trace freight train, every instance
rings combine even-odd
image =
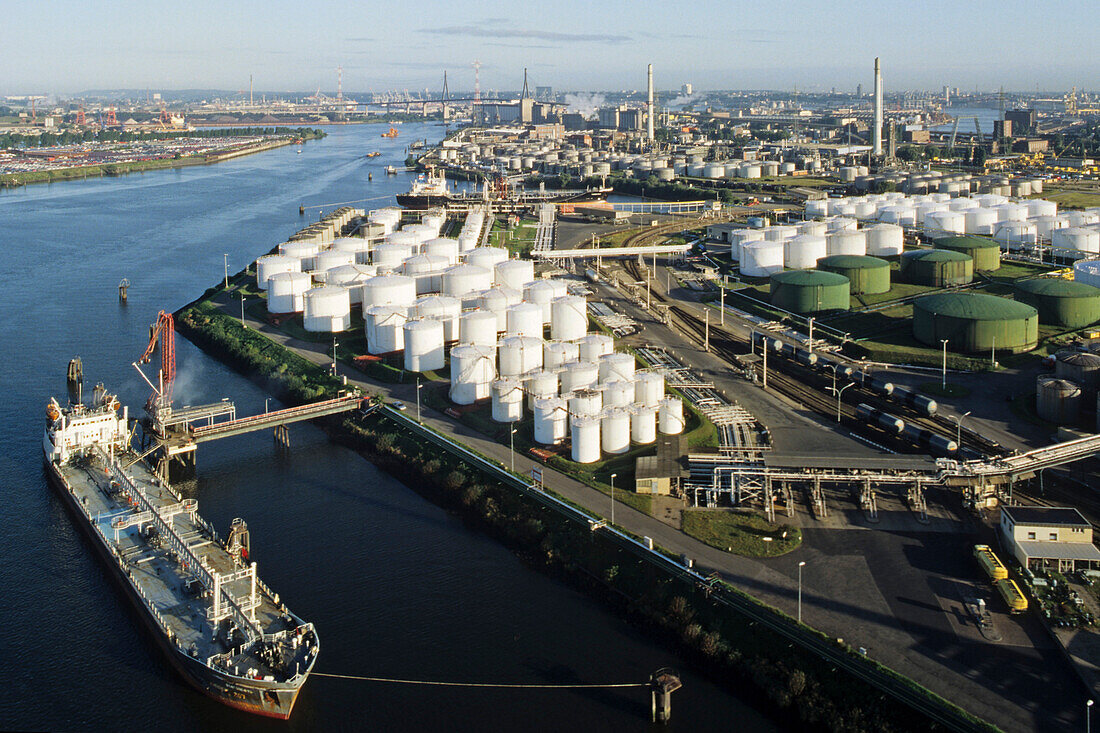
[[[860,419],[877,426],[886,432],[904,438],[917,445],[939,455],[946,456],[955,456],[958,451],[958,445],[956,441],[939,435],[929,430],[873,407],[861,402],[857,407],[857,414]]]

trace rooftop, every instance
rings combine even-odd
[[[1077,526],[1090,527],[1089,523],[1077,509],[1069,507],[1003,506],[1000,511],[1007,515],[1015,524],[1057,526]]]

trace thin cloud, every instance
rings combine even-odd
[[[489,42],[481,45],[487,46],[507,48],[538,49],[544,49],[551,50],[559,48],[558,46],[548,45],[511,43]]]
[[[446,35],[491,38],[524,38],[550,41],[577,42],[624,43],[632,40],[629,36],[610,34],[579,34],[516,28],[496,28],[492,29],[479,26],[447,26],[447,27],[423,29],[421,32],[438,35]]]
[[[343,39],[345,42],[356,43],[375,42],[377,39],[369,37],[351,37]]]

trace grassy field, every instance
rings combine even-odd
[[[1041,198],[1057,202],[1060,208],[1087,208],[1100,206],[1100,182],[1093,182],[1080,181],[1076,182],[1048,182],[1044,184],[1044,192],[1036,195],[1032,198]]]
[[[728,510],[690,509],[682,513],[682,530],[687,534],[717,549],[748,557],[773,557],[786,554],[799,547],[802,541],[800,528],[770,523],[759,514]]]

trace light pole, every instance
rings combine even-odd
[[[1086,702],[1086,733],[1091,733],[1091,709],[1094,704],[1094,700],[1089,698]]]
[[[614,517],[615,504],[614,493],[614,481],[617,476],[617,473],[611,473],[610,476],[611,498],[611,523],[613,526],[615,522]]]
[[[798,604],[797,619],[800,624],[802,621],[802,574],[803,568],[806,564],[805,560],[798,563]]]
[[[229,286],[228,279],[228,254],[224,252],[223,257],[224,262],[225,278],[224,283],[227,290]]]
[[[241,315],[241,322],[242,328],[247,328],[245,321],[245,295],[243,289],[240,293]]]
[[[419,376],[417,377],[416,386],[417,415],[417,422],[422,423],[421,417],[420,398],[420,391],[422,387]]]
[[[946,389],[946,371],[947,349],[948,339],[940,339],[943,346],[942,376],[941,385],[941,389],[945,391]]]
[[[511,472],[514,473],[515,471],[515,462],[514,441],[514,437],[516,430],[514,427],[510,426],[510,430],[509,434],[510,438],[510,462]]]
[[[814,317],[808,317],[808,351],[812,356],[813,350],[813,331]]]
[[[830,390],[835,393],[837,398],[837,422],[841,422],[841,396],[844,391],[855,384],[854,382],[850,382],[839,389],[834,387]]]
[[[338,343],[335,336],[333,338],[333,346],[332,365],[331,367],[333,376],[335,376],[337,372],[337,351]]]
[[[960,416],[950,416],[952,420],[954,420],[957,426],[957,445],[961,447],[961,421],[971,414],[971,411],[967,411],[967,412]]]

